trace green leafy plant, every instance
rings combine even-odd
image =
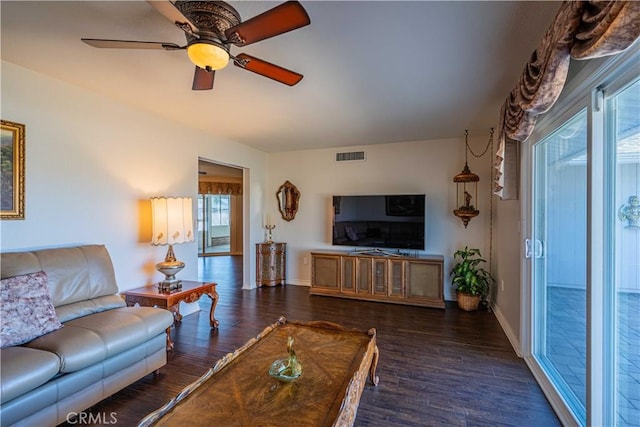
[[[479,295],[483,297],[487,295],[489,288],[491,282],[495,282],[495,280],[489,271],[486,270],[480,265],[486,262],[482,257],[479,249],[470,248],[466,247],[462,250],[457,250],[454,254],[454,259],[457,263],[450,272],[450,276],[453,276],[452,281],[452,285],[458,292],[473,295]]]

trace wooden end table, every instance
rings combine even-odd
[[[219,297],[216,291],[216,283],[210,282],[181,281],[182,287],[171,291],[158,289],[157,284],[149,285],[125,291],[121,293],[125,300],[127,306],[134,306],[137,302],[140,306],[157,307],[167,309],[173,313],[175,323],[181,322],[182,316],[179,311],[179,302],[192,303],[198,301],[202,295],[206,295],[211,298],[210,321],[211,328],[218,328],[219,322],[215,319],[214,314]],[[174,347],[170,337],[169,330],[167,330],[167,345],[168,351]]]

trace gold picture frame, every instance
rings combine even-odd
[[[25,219],[25,214],[25,125],[1,119],[0,148],[0,219]]]

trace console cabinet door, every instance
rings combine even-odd
[[[407,298],[411,298],[431,300],[442,300],[442,264],[424,261],[407,261],[407,276],[406,280]]]
[[[312,287],[331,291],[340,292],[340,256],[324,255],[314,255],[312,258]]]
[[[387,296],[387,259],[373,259],[373,294]]]
[[[357,284],[357,289],[358,293],[371,294],[372,274],[372,258],[362,258],[358,257],[356,265],[357,265],[357,272],[356,276]]]
[[[389,263],[389,296],[393,297],[397,297],[401,298],[405,296],[405,285],[405,271],[406,261],[390,260]]]
[[[356,258],[350,257],[341,257],[341,265],[342,269],[341,276],[341,289],[343,293],[351,294],[356,292]]]

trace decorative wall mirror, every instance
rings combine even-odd
[[[279,210],[283,219],[286,221],[290,221],[294,219],[298,209],[298,205],[300,196],[300,192],[298,191],[297,187],[287,180],[284,184],[280,186],[276,194]]]

